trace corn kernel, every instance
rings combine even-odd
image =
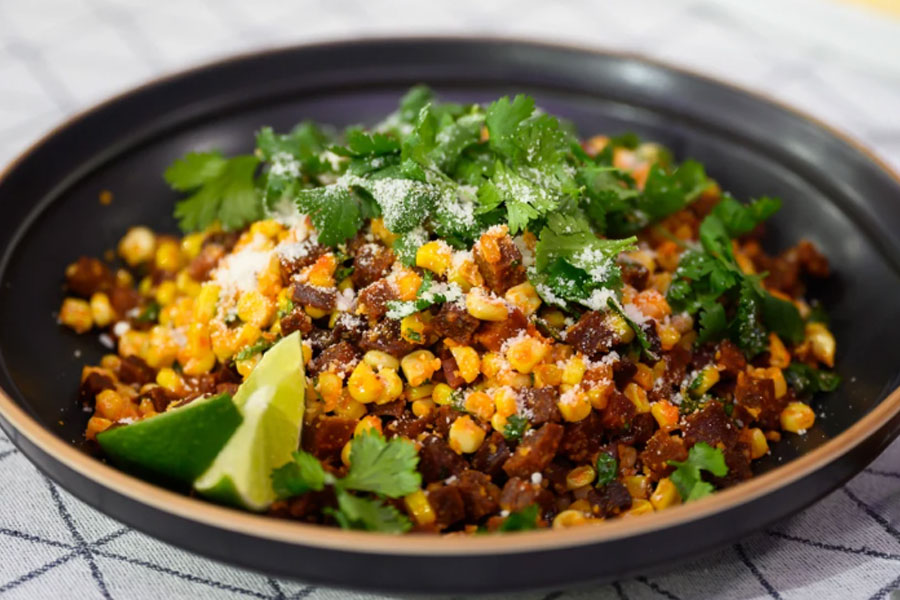
[[[173,363],[178,353],[179,349],[173,337],[170,329],[160,325],[156,325],[151,328],[149,332],[149,341],[147,349],[143,357],[150,367],[156,368],[167,367]]]
[[[512,287],[505,293],[504,298],[509,302],[517,307],[527,316],[534,314],[539,308],[541,304],[541,300],[534,287],[529,281],[523,283]]]
[[[102,292],[95,292],[90,299],[90,304],[91,312],[94,324],[99,327],[104,327],[110,324],[116,317],[115,312],[111,305],[108,295]]]
[[[432,394],[432,400],[438,405],[446,405],[452,403],[453,399],[453,389],[445,383],[439,383],[434,386]]]
[[[117,355],[113,354],[106,354],[101,358],[100,365],[103,369],[106,369],[110,371],[117,371],[121,364],[121,359]]]
[[[754,460],[766,455],[769,451],[768,442],[765,435],[760,428],[753,428],[749,430],[751,458]]]
[[[819,361],[829,367],[833,367],[836,345],[833,335],[823,323],[814,322],[806,324],[805,333],[805,339],[809,343],[813,356]]]
[[[585,419],[591,412],[592,406],[586,393],[575,390],[571,390],[562,394],[556,403],[564,419],[569,422],[577,422]]]
[[[566,486],[568,490],[573,490],[592,484],[596,476],[596,472],[592,466],[588,465],[583,465],[574,468],[567,473],[566,478]]]
[[[480,447],[485,437],[485,431],[475,423],[469,415],[463,415],[455,420],[450,427],[449,434],[449,444],[451,448],[458,453],[473,453]]]
[[[495,407],[497,413],[505,417],[515,414],[517,411],[516,395],[511,389],[501,388],[494,393],[493,399]]]
[[[452,257],[452,250],[444,241],[432,241],[421,246],[417,251],[415,260],[416,266],[428,269],[433,272],[439,275],[443,275],[450,266]]]
[[[769,335],[769,348],[770,358],[769,363],[771,367],[783,368],[787,368],[791,361],[791,356],[784,344],[776,333],[772,332]]]
[[[562,382],[563,370],[554,364],[538,364],[534,370],[534,387],[559,386]]]
[[[174,281],[167,280],[160,283],[155,294],[155,298],[159,305],[164,307],[173,303],[177,293],[177,288]]]
[[[242,360],[235,361],[235,367],[239,374],[245,379],[249,376],[258,364],[261,359],[262,355],[258,353],[252,356]],[[192,370],[198,370],[207,363],[200,364],[198,361],[195,365],[192,365]],[[187,374],[187,364],[185,367],[185,371]],[[188,365],[193,364],[189,360]]]
[[[765,432],[765,437],[767,441],[771,441],[776,443],[781,441],[782,437],[780,432],[776,430],[770,430]]]
[[[815,413],[809,406],[804,403],[795,401],[788,404],[783,410],[780,415],[780,421],[782,430],[801,434],[813,426],[815,419]]]
[[[454,256],[451,262],[451,266],[447,276],[448,282],[457,284],[463,292],[469,292],[472,288],[484,285],[484,279],[470,254],[458,252]]]
[[[632,382],[627,384],[624,391],[624,395],[633,403],[638,414],[649,413],[651,409],[646,390]]]
[[[653,403],[650,408],[650,412],[657,422],[660,428],[667,432],[677,427],[679,420],[679,408],[667,400],[664,400]]]
[[[770,367],[768,368],[758,368],[750,370],[750,375],[755,378],[760,379],[772,379],[774,386],[775,398],[781,398],[787,393],[787,383],[781,369],[777,367]]]
[[[146,353],[150,335],[145,332],[133,330],[128,330],[119,337],[118,346],[118,352],[121,357],[134,356],[143,357]]]
[[[508,422],[508,416],[495,412],[490,421],[492,426],[496,431],[503,432]]]
[[[457,364],[459,374],[466,383],[471,383],[480,375],[481,363],[478,353],[471,346],[463,346],[455,345],[450,348],[450,351]]]
[[[615,311],[610,311],[605,314],[604,322],[607,328],[611,330],[619,341],[624,344],[630,343],[634,338],[634,332],[631,327],[625,319]]]
[[[570,385],[576,385],[580,383],[586,371],[586,366],[584,360],[579,354],[569,359],[564,366],[561,378],[562,383]]]
[[[96,396],[95,405],[95,414],[115,422],[128,418],[138,418],[138,414],[136,406],[117,392],[111,389],[104,389]]]
[[[650,497],[650,501],[654,509],[661,510],[680,503],[681,499],[676,486],[668,477],[659,480],[653,493]]]
[[[395,400],[401,396],[403,392],[403,383],[395,369],[387,368],[381,368],[378,372],[378,376],[383,385],[383,392],[376,400],[376,404],[384,404]]]
[[[632,380],[644,389],[649,391],[653,387],[655,378],[653,369],[644,363],[637,363],[637,370]]]
[[[542,317],[545,322],[552,327],[558,329],[565,327],[566,323],[566,316],[562,311],[555,309],[546,309],[542,311]]]
[[[85,434],[86,439],[90,440],[94,440],[98,434],[106,430],[113,424],[110,420],[100,417],[94,416],[89,419],[86,429]]]
[[[486,352],[481,359],[481,370],[485,377],[489,379],[493,379],[497,377],[505,367],[505,361],[499,354],[492,352]]]
[[[418,525],[430,525],[436,520],[436,516],[423,490],[417,490],[405,496],[404,497],[404,503],[409,513]]]
[[[278,235],[283,231],[282,225],[276,221],[268,218],[267,220],[257,221],[252,224],[249,230],[249,232],[253,235],[259,234],[270,238],[277,239]]]
[[[405,377],[411,386],[417,386],[422,384],[429,380],[435,371],[441,367],[441,360],[437,358],[428,350],[418,350],[404,356],[400,361],[400,365]]]
[[[633,303],[646,316],[657,320],[661,320],[671,313],[671,308],[663,295],[655,289],[650,288],[639,292],[635,297]]]
[[[337,266],[336,259],[332,253],[328,253],[319,257],[313,265],[306,270],[306,279],[309,284],[313,286],[326,288],[335,286],[335,281],[333,276]]]
[[[702,397],[708,390],[720,380],[720,375],[715,366],[710,365],[703,368],[690,384],[688,390],[689,394],[696,398]]]
[[[356,437],[361,436],[364,432],[374,431],[380,434],[383,433],[382,423],[379,417],[375,415],[367,415],[358,422],[354,430],[353,436]]]
[[[181,242],[181,250],[187,258],[192,259],[199,255],[206,236],[204,232],[199,232],[186,235]]]
[[[634,499],[632,503],[632,508],[624,514],[628,516],[638,516],[654,512],[654,506],[649,500],[643,499]]]
[[[419,289],[422,283],[422,278],[414,271],[410,270],[406,270],[396,277],[396,283],[400,300],[409,301],[415,300]]]
[[[118,247],[118,252],[128,265],[134,267],[153,258],[156,247],[156,238],[154,233],[147,227],[131,227],[119,242]]]
[[[415,387],[407,387],[407,398],[412,401],[420,399],[431,398],[435,385],[433,384],[425,384]]]
[[[239,299],[237,305],[237,313],[239,318],[246,323],[250,323],[260,328],[268,326],[275,314],[275,306],[274,302],[256,290],[251,290],[242,294]]]
[[[372,219],[370,226],[372,233],[378,237],[383,243],[390,248],[399,236],[389,231],[384,224],[383,218]]]
[[[623,482],[630,494],[633,498],[648,499],[650,483],[648,477],[641,475],[632,475],[623,478]]]
[[[343,418],[352,419],[358,419],[365,415],[367,411],[366,406],[352,398],[348,393],[342,393],[334,410],[337,415]]]
[[[466,295],[466,307],[469,314],[478,319],[488,321],[503,321],[507,319],[508,315],[508,311],[507,307],[503,301],[495,297],[489,296],[481,287],[473,287]]]
[[[340,456],[343,464],[348,467],[350,466],[350,457],[352,449],[352,440],[348,440],[342,448]]]
[[[349,377],[347,386],[351,397],[361,403],[366,404],[374,401],[384,392],[384,385],[381,380],[367,363],[361,361],[356,367]]]
[[[178,272],[182,265],[181,254],[179,244],[174,240],[166,238],[159,241],[156,248],[155,255],[155,263],[158,269],[172,273]]]
[[[146,397],[141,399],[138,407],[138,411],[141,418],[147,418],[157,415],[152,399]]]
[[[561,512],[554,517],[552,524],[552,529],[564,529],[584,525],[589,522],[588,518],[580,511],[568,509]]]
[[[87,301],[78,298],[66,297],[63,302],[59,314],[59,322],[71,328],[77,333],[84,333],[90,330],[93,326],[93,318],[91,306]]]
[[[423,313],[415,313],[402,318],[400,322],[400,327],[401,337],[408,342],[415,344],[423,344],[427,342],[427,337],[425,333],[426,327],[426,322]]]
[[[141,295],[147,297],[152,297],[153,281],[150,276],[145,276],[147,277],[142,278],[138,285],[138,290]]]
[[[327,371],[320,373],[316,381],[316,390],[325,402],[327,406],[336,406],[342,394],[343,388],[343,379],[334,372]]]
[[[433,400],[429,398],[416,399],[411,404],[411,409],[414,415],[419,418],[427,417],[429,415],[435,410],[435,404]]]
[[[483,421],[489,421],[495,412],[495,407],[493,399],[485,392],[477,391],[468,395],[464,404],[466,411],[474,415]]]
[[[203,322],[208,322],[215,316],[217,304],[221,288],[217,284],[209,283],[204,283],[201,287],[194,304],[194,315],[197,320]]]
[[[604,410],[608,403],[609,398],[614,389],[614,382],[610,379],[605,379],[597,382],[593,382],[587,393],[588,399],[592,406],[597,410]]]
[[[526,374],[531,373],[534,368],[547,354],[549,350],[548,345],[533,337],[527,336],[511,343],[506,352],[506,356],[509,363],[514,369],[521,373]]]

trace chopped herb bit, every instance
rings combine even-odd
[[[596,487],[601,487],[610,483],[616,479],[618,472],[618,462],[616,458],[602,451],[598,456],[596,465],[598,476]]]
[[[508,440],[521,440],[521,439],[529,425],[529,421],[525,417],[515,414],[508,417],[503,432],[504,437]]]
[[[498,532],[505,532],[533,530],[537,528],[537,521],[539,514],[539,508],[537,504],[532,504],[520,510],[511,512],[501,524],[498,528]]]
[[[255,355],[263,352],[272,346],[275,342],[264,339],[260,339],[255,343],[245,347],[236,354],[234,358],[235,361],[240,361],[248,359]]]
[[[136,318],[137,321],[141,323],[153,323],[158,322],[161,308],[155,300],[151,300],[142,310]]]
[[[841,378],[838,374],[828,371],[817,369],[809,366],[803,363],[793,362],[784,370],[784,375],[791,387],[801,395],[812,395],[821,392],[827,392],[834,391],[841,384]]]
[[[387,302],[388,311],[386,317],[397,320],[426,309],[433,305],[456,301],[463,297],[463,292],[457,284],[435,283],[430,272],[426,271],[421,284],[417,292],[417,299],[413,301],[391,301]]]
[[[682,462],[669,460],[668,464],[676,467],[670,478],[677,488],[682,499],[686,502],[701,498],[714,492],[714,487],[710,482],[703,481],[701,471],[704,470],[718,477],[724,477],[729,472],[721,449],[711,447],[706,442],[698,442],[689,451],[687,460]]]

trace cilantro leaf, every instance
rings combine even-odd
[[[616,299],[610,297],[607,302],[608,307],[621,316],[633,331],[643,354],[650,360],[657,360],[660,358],[655,351],[646,332],[643,327],[630,318]]]
[[[415,258],[418,248],[428,241],[428,233],[423,228],[419,227],[399,235],[392,245],[392,248],[399,261],[406,266],[413,266],[415,263]]]
[[[767,333],[761,319],[760,297],[756,288],[750,279],[741,283],[739,298],[734,320],[731,325],[732,331],[732,338],[746,355],[752,358],[767,349]]]
[[[793,303],[774,296],[757,284],[761,299],[761,311],[763,320],[767,328],[776,333],[783,339],[795,343],[801,342],[804,337],[804,323],[799,311]]]
[[[479,188],[478,199],[480,204],[479,213],[486,213],[504,204],[506,211],[506,219],[510,232],[514,234],[526,229],[531,222],[552,211],[558,206],[551,189],[546,186],[539,185],[523,176],[518,172],[499,162],[495,165],[495,171],[493,177]]]
[[[262,338],[260,340],[250,345],[246,346],[234,356],[234,360],[237,361],[245,360],[270,348],[275,343]]]
[[[508,417],[502,433],[505,439],[510,440],[520,440],[528,427],[529,423],[528,419],[517,414],[515,414]]]
[[[680,495],[685,502],[692,501],[708,495],[714,492],[714,486],[708,482],[703,481],[701,471],[704,470],[719,478],[727,475],[728,469],[721,449],[711,447],[706,442],[699,442],[690,448],[686,462],[669,460],[668,464],[677,467],[670,477],[678,490]]]
[[[278,468],[274,469],[271,475],[273,488],[278,498],[286,498],[303,494],[310,491],[322,491],[326,483],[330,483],[334,480],[323,468],[318,460],[311,454],[301,451],[293,452],[293,460]]]
[[[762,197],[748,204],[742,204],[727,194],[712,210],[712,214],[718,218],[724,225],[730,237],[738,237],[751,231],[760,223],[769,218],[781,208],[781,202],[778,198]]]
[[[533,113],[535,105],[532,97],[519,93],[511,102],[509,97],[505,96],[490,104],[486,111],[485,122],[490,136],[489,141],[491,148],[502,154],[513,156],[517,153],[518,145],[515,138],[519,125]]]
[[[827,392],[834,391],[840,384],[842,380],[838,374],[828,371],[817,369],[803,363],[797,362],[792,362],[784,371],[784,375],[791,387],[801,395],[812,395],[821,392]]]
[[[338,510],[328,509],[342,528],[382,532],[387,533],[403,533],[411,529],[411,523],[407,517],[401,513],[393,506],[380,499],[373,499],[356,496],[338,487],[336,494],[338,505]]]
[[[700,326],[697,343],[701,344],[719,339],[723,333],[727,330],[727,316],[723,305],[715,300],[702,306],[699,313],[699,322]]]
[[[203,230],[218,220],[226,230],[238,230],[261,216],[261,202],[255,186],[255,173],[259,162],[256,157],[247,155],[226,159],[217,152],[200,154],[192,153],[176,161],[166,170],[164,177],[173,189],[183,192],[192,192],[190,196],[177,202],[174,213],[180,227],[185,232]]]
[[[350,454],[350,468],[346,476],[337,482],[339,488],[371,492],[394,498],[399,497],[420,489],[421,485],[421,476],[416,470],[418,455],[414,444],[406,439],[397,437],[387,441],[378,433],[370,430],[353,439]]]
[[[601,452],[598,456],[596,464],[598,476],[597,487],[601,487],[610,483],[616,479],[618,472],[618,462],[616,458],[605,452]]]
[[[356,234],[362,226],[363,218],[360,202],[346,185],[337,183],[326,186],[297,191],[295,201],[300,212],[309,215],[318,233],[318,241],[324,245],[336,246]]]
[[[520,510],[511,512],[501,524],[498,528],[498,532],[505,532],[533,530],[537,528],[537,521],[539,514],[539,508],[537,504],[531,504]]]
[[[398,320],[423,310],[433,305],[456,301],[464,296],[462,290],[456,283],[434,285],[431,272],[426,271],[417,293],[417,299],[413,301],[387,301],[388,311],[385,316],[392,319]]]

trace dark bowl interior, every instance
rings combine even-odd
[[[0,202],[5,216],[0,225],[0,244],[5,250],[0,273],[0,382],[8,394],[48,429],[71,444],[78,445],[88,416],[75,399],[81,365],[96,362],[105,350],[96,335],[78,336],[56,324],[65,266],[81,255],[98,256],[113,248],[128,227],[139,223],[174,234],[173,195],[160,176],[172,159],[192,150],[214,148],[230,153],[250,151],[255,130],[267,123],[283,131],[304,118],[337,125],[373,122],[394,108],[400,95],[413,83],[429,82],[443,98],[464,102],[488,101],[506,93],[529,92],[545,110],[571,120],[581,134],[633,132],[669,146],[677,157],[699,159],[721,186],[743,200],[765,194],[782,197],[785,207],[772,221],[765,241],[770,250],[785,248],[803,237],[811,240],[829,257],[835,276],[810,290],[809,297],[821,300],[832,317],[832,328],[838,341],[837,371],[845,378],[840,390],[816,399],[817,425],[804,437],[788,435],[758,467],[767,470],[821,445],[861,418],[897,385],[900,321],[894,317],[900,290],[900,249],[893,233],[900,225],[897,183],[867,156],[819,126],[767,102],[713,82],[631,58],[524,44],[444,41],[380,43],[289,50],[243,60],[165,81],[91,114],[33,152],[0,183]],[[114,201],[106,207],[97,200],[102,189],[113,192]]]

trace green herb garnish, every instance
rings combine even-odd
[[[601,487],[610,483],[616,479],[618,472],[618,462],[616,458],[602,451],[598,456],[596,464],[597,472],[598,476],[597,481],[597,487]]]
[[[685,502],[695,500],[713,493],[715,489],[711,483],[703,481],[701,471],[704,470],[718,477],[727,476],[728,470],[722,451],[717,448],[713,448],[704,442],[699,442],[690,449],[687,460],[682,462],[670,460],[668,464],[677,467],[669,477],[678,490],[681,497]]]
[[[539,513],[539,508],[537,504],[532,504],[520,510],[511,512],[501,524],[498,528],[498,532],[508,532],[533,530],[537,528],[537,521]]]

